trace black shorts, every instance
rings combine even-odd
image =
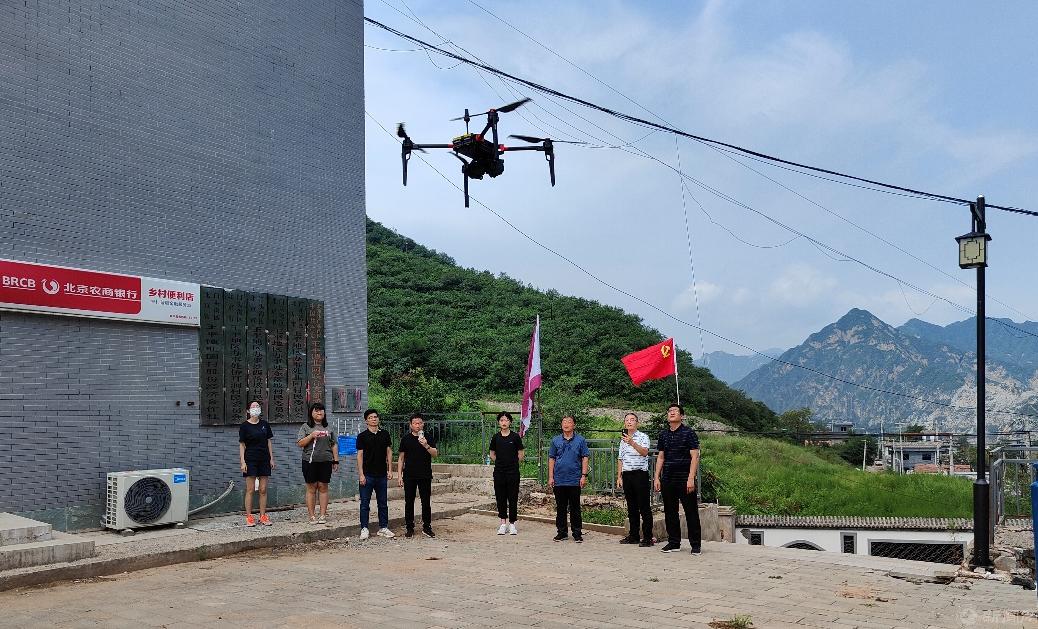
[[[271,468],[269,460],[255,461],[250,461],[246,460],[246,472],[243,473],[243,477],[269,477],[271,474]]]
[[[303,461],[302,466],[304,479],[307,484],[320,483],[329,483],[331,478],[333,462],[312,462]]]

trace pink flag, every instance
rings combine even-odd
[[[539,314],[535,323],[525,372],[521,411],[520,436],[524,436],[530,425],[533,409],[533,393],[541,387],[542,379],[540,357],[539,328]]]

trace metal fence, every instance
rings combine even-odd
[[[996,527],[1004,524],[1008,520],[1025,520],[1030,522],[1031,514],[1030,493],[1029,486],[1034,479],[1031,464],[1038,461],[1038,446],[1011,445],[993,448],[990,453],[990,523],[989,538],[993,542]]]
[[[583,491],[587,492],[622,497],[624,494],[622,489],[616,487],[617,467],[620,440],[598,439],[587,439],[589,450],[588,481]],[[547,466],[550,438],[546,438],[541,454],[545,463],[540,469],[539,483],[546,486],[548,470]],[[651,480],[654,476],[658,451],[650,446],[648,457],[648,472]],[[659,506],[662,502],[660,492],[650,491],[652,507]],[[701,465],[696,474],[696,496],[701,500]]]
[[[425,434],[434,438],[439,453],[435,462],[442,463],[473,464],[488,464],[488,458],[490,439],[499,429],[496,418],[497,412],[458,412],[454,413],[423,413]],[[540,417],[536,414],[531,419],[531,424],[524,437],[527,455],[524,462],[527,469],[532,465],[540,466],[541,462],[536,455],[542,434]],[[380,427],[389,432],[393,440],[394,452],[398,449],[400,439],[409,429],[410,415],[380,415]],[[350,416],[337,419],[338,434],[355,435],[367,428],[361,416]],[[513,430],[518,432],[519,420],[517,416],[513,422]]]

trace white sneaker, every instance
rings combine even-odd
[[[367,528],[362,528],[360,532],[360,538],[361,540],[365,540],[369,538],[370,536],[369,529]]]
[[[395,534],[387,528],[381,528],[377,533],[377,535],[386,538],[394,538]]]
[[[508,529],[508,533],[511,535],[517,535],[517,529],[515,523],[510,523]]]
[[[504,535],[506,534],[508,530],[508,526],[506,524],[502,523],[499,527],[497,531],[497,535]]]

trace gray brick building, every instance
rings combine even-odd
[[[0,258],[159,278],[324,301],[327,385],[362,386],[366,398],[367,366],[364,177],[362,4],[352,0],[311,0],[304,3],[263,0],[172,0],[87,2],[60,0],[0,0]],[[193,506],[220,493],[230,479],[239,482],[237,428],[201,426],[199,411],[199,328],[0,311],[0,510],[22,513],[67,529],[96,528],[102,510],[105,475],[110,471],[184,466],[190,468]],[[294,424],[274,424],[278,466],[270,483],[273,504],[298,502],[302,485]],[[335,488],[340,494],[355,486],[340,474]],[[220,505],[222,510],[241,509],[237,494]]]

